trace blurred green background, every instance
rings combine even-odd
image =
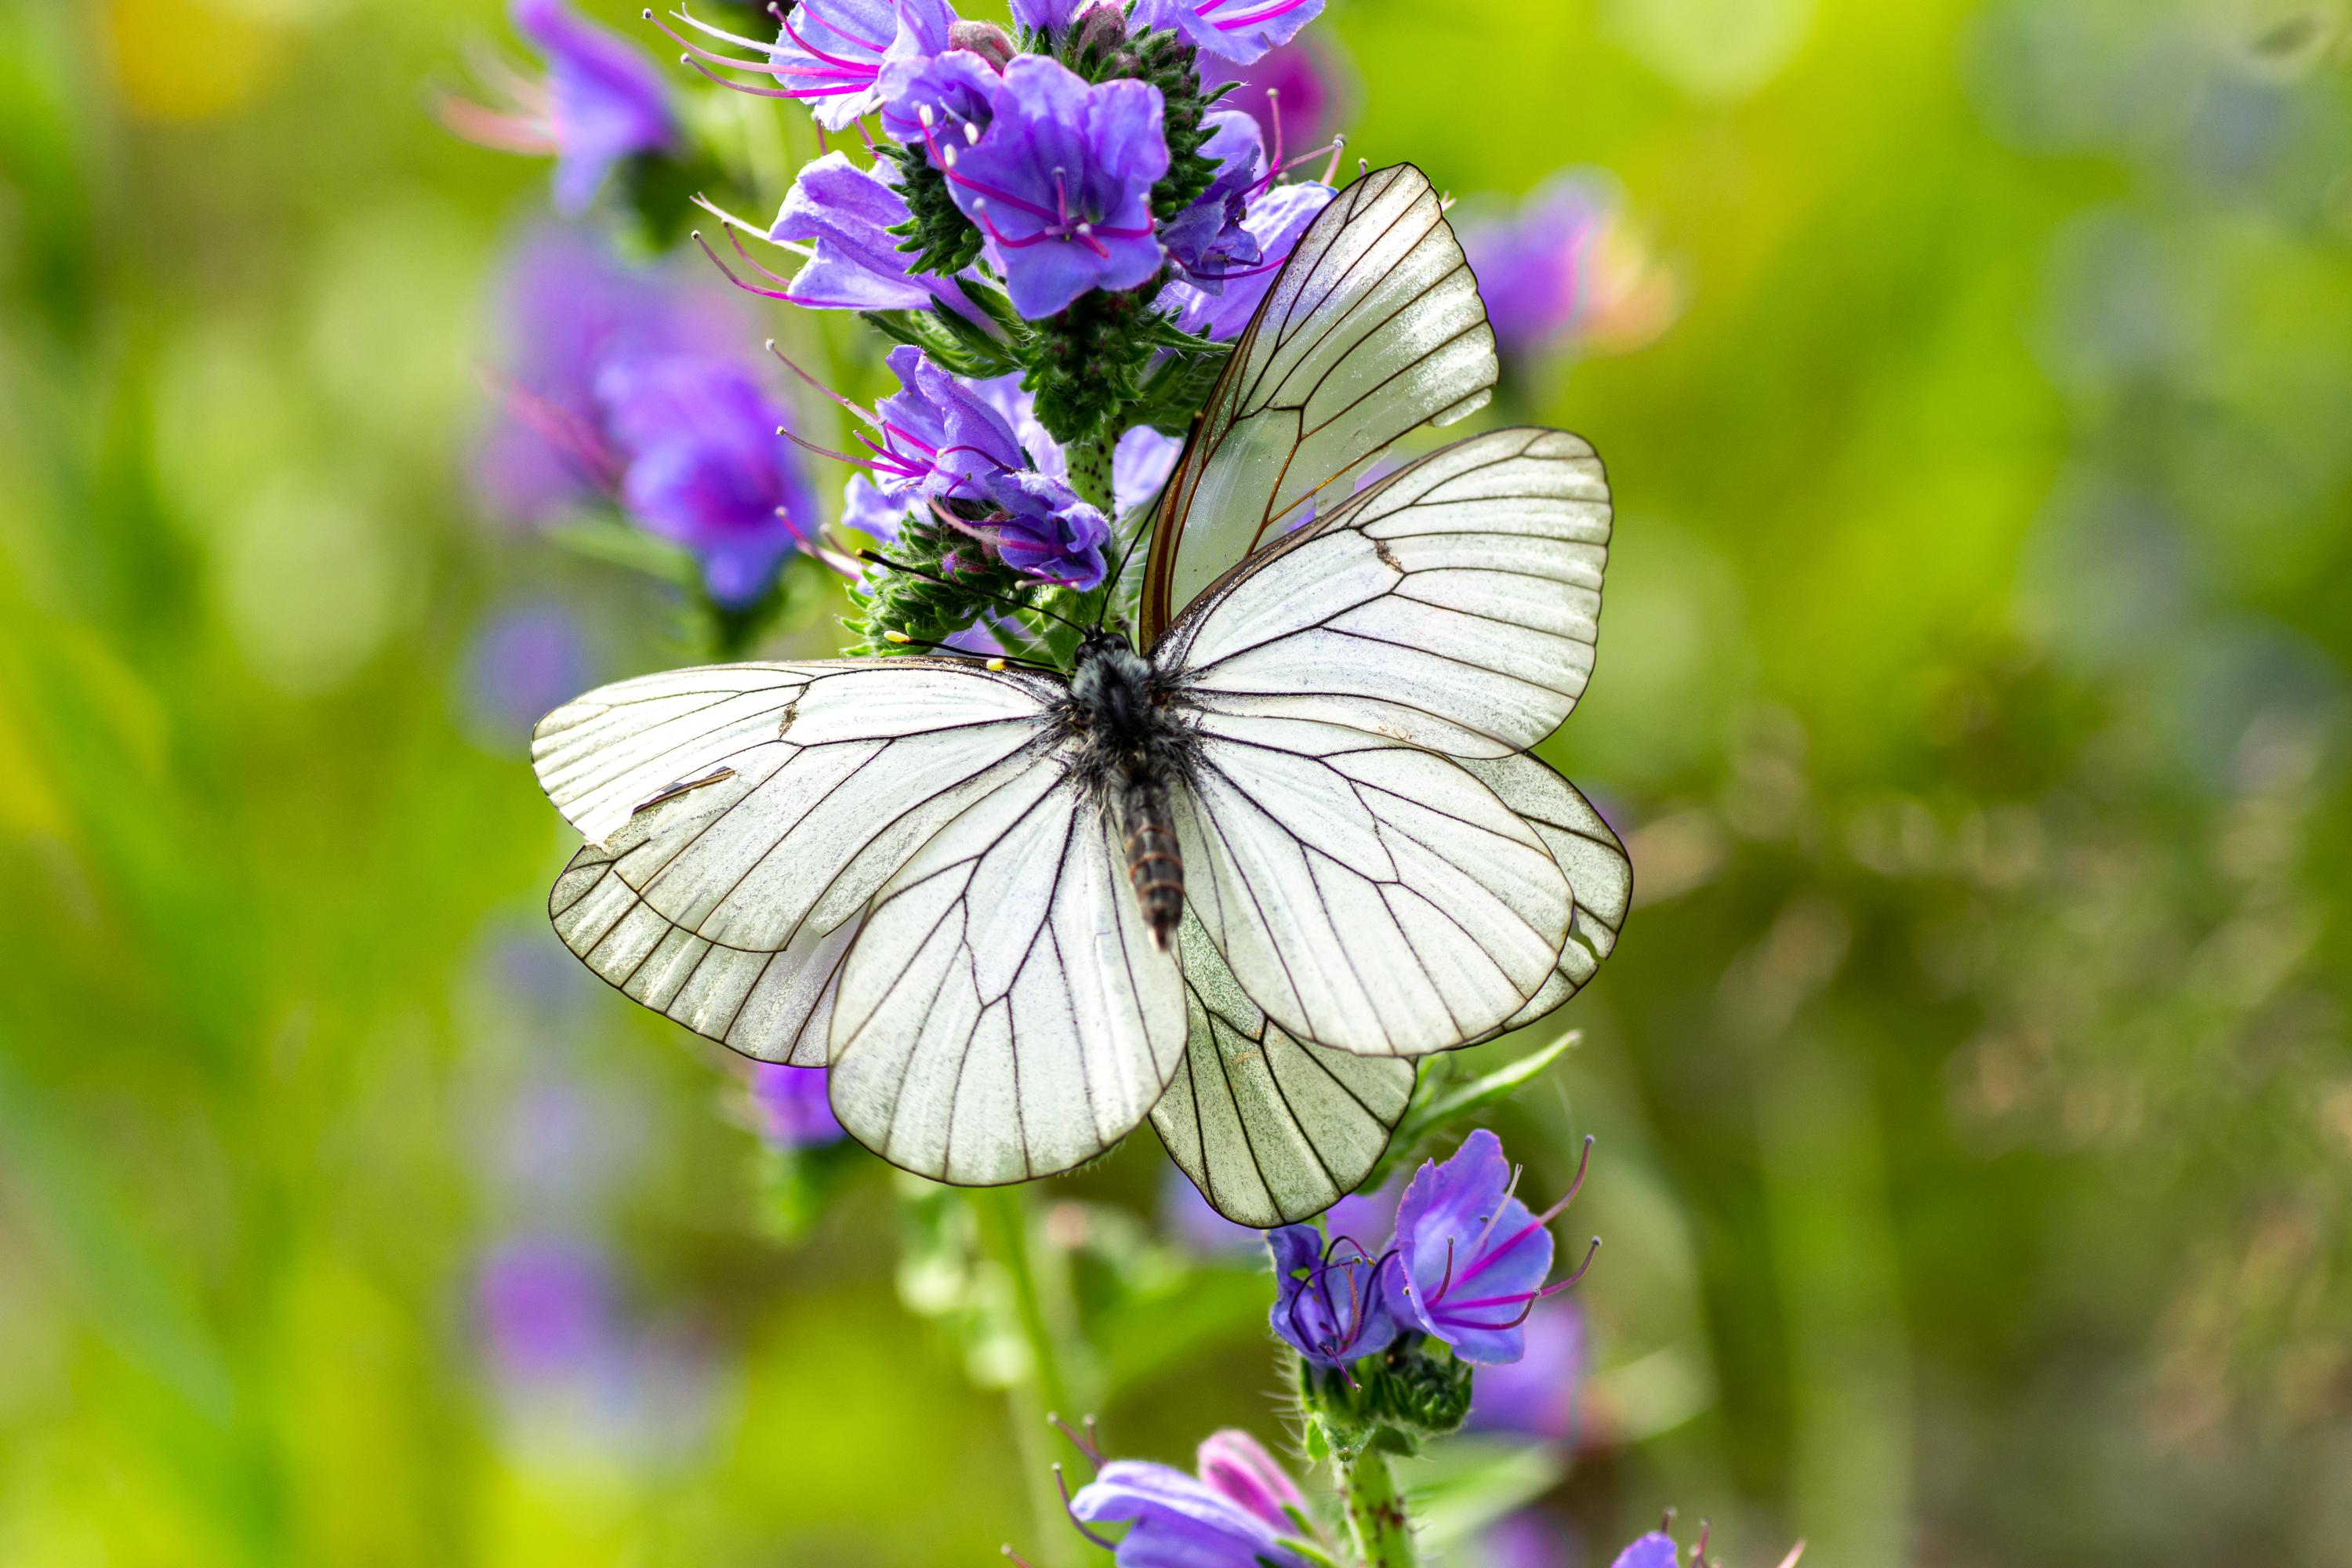
[[[1617,956],[1566,1016],[1586,1041],[1500,1124],[1555,1188],[1582,1132],[1601,1140],[1582,1215],[1610,1243],[1581,1294],[1596,1346],[1580,1458],[1549,1504],[1599,1555],[1675,1502],[1735,1564],[1771,1563],[1798,1533],[1822,1567],[2352,1563],[2352,846],[2346,684],[2352,642],[2352,17],[2345,5],[2157,0],[1336,0],[1318,27],[1354,61],[1350,154],[1417,161],[1456,192],[1520,193],[1562,164],[1610,170],[1680,306],[1654,342],[1551,376],[1529,395],[1609,458],[1622,504],[1595,691],[1548,751],[1631,829],[1638,902]],[[1001,1400],[971,1385],[954,1337],[898,1305],[899,1211],[878,1168],[856,1172],[806,1240],[784,1246],[724,1061],[574,972],[539,912],[569,843],[523,765],[528,717],[485,676],[518,625],[560,624],[544,678],[576,686],[677,658],[660,595],[488,516],[468,490],[497,256],[544,202],[545,166],[459,145],[434,123],[429,87],[503,25],[491,0],[4,0],[0,59],[0,1564],[975,1564],[1034,1532]],[[1244,1288],[1126,1376],[1103,1412],[1115,1448],[1174,1459],[1220,1423],[1279,1436],[1257,1295]],[[477,1301],[502,1237],[589,1237],[591,1373],[553,1383],[503,1371]],[[1060,1190],[1152,1214],[1163,1162],[1149,1137]]]

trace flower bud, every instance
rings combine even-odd
[[[1002,26],[989,21],[959,19],[950,25],[948,36],[950,48],[967,50],[978,55],[1001,75],[1016,51],[1013,39]]]
[[[1202,1441],[1197,1450],[1196,1466],[1201,1480],[1225,1498],[1286,1532],[1295,1528],[1288,1509],[1305,1510],[1304,1497],[1276,1458],[1254,1437],[1240,1429],[1222,1429]]]
[[[1108,53],[1120,47],[1128,38],[1127,20],[1122,7],[1105,0],[1084,12],[1077,19],[1073,53],[1083,55],[1090,49]]]

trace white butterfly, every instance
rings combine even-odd
[[[1233,354],[1160,502],[1140,586],[1141,655],[1115,632],[1089,638],[1070,678],[930,656],[707,667],[615,682],[556,710],[537,728],[533,763],[550,798],[587,839],[550,900],[557,932],[600,976],[688,1027],[758,1059],[830,1068],[833,1108],[851,1134],[890,1163],[942,1181],[982,1185],[1045,1175],[1093,1158],[1150,1115],[1175,1161],[1227,1217],[1262,1226],[1316,1214],[1364,1179],[1403,1111],[1420,1058],[1519,1027],[1571,996],[1612,948],[1631,889],[1622,847],[1580,795],[1528,751],[1564,720],[1591,671],[1611,514],[1602,468],[1584,441],[1557,430],[1513,428],[1462,440],[1334,503],[1398,436],[1483,405],[1497,377],[1493,339],[1472,275],[1426,179],[1401,164],[1349,185],[1307,232]]]

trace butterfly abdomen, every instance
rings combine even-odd
[[[1183,868],[1173,826],[1167,783],[1156,772],[1146,769],[1132,771],[1121,782],[1119,793],[1120,823],[1130,884],[1155,944],[1165,952],[1183,917],[1184,904]]]

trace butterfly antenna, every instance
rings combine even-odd
[[[981,662],[992,669],[1002,669],[1010,664],[1051,675],[1060,675],[1056,668],[1018,656],[1006,654],[992,656],[982,655],[940,640],[919,637],[893,629],[882,631],[882,639],[894,645],[912,647],[942,652],[960,658]]]
[[[893,560],[870,550],[863,550],[858,552],[863,559],[884,567],[925,579],[995,603],[1013,611],[1042,614],[1084,634],[1087,629],[1048,607],[976,590],[967,584],[954,582],[942,574],[924,568]]]

